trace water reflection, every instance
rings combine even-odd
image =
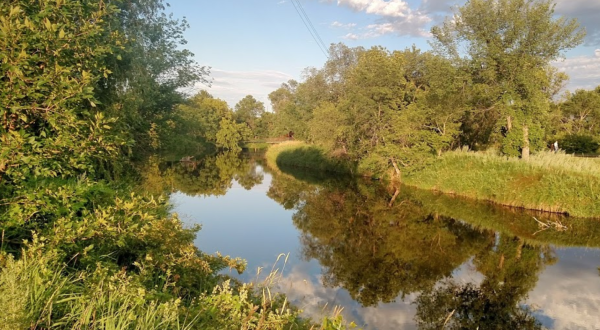
[[[427,329],[539,329],[543,326],[556,329],[596,329],[600,319],[594,312],[600,307],[600,278],[596,268],[600,261],[600,231],[598,222],[557,217],[508,209],[405,187],[387,187],[374,182],[318,176],[286,169],[267,169],[259,155],[253,154],[245,159],[233,154],[223,154],[191,164],[175,163],[160,165],[160,171],[173,188],[188,197],[174,197],[180,211],[196,212],[191,206],[212,210],[215,219],[197,212],[203,221],[223,224],[218,229],[204,228],[212,240],[202,239],[198,243],[202,250],[223,250],[233,245],[240,247],[232,254],[248,258],[249,262],[261,265],[275,261],[262,247],[267,246],[271,254],[299,251],[297,257],[291,257],[285,276],[278,285],[291,299],[300,303],[301,308],[317,316],[325,304],[340,304],[346,307],[347,316],[372,329],[418,328]],[[249,189],[262,182],[269,190],[252,190],[255,205],[263,197],[280,204],[278,211],[265,201],[254,214],[250,206],[241,207],[237,214],[228,205],[248,196],[228,192],[232,185]],[[559,223],[569,228],[566,232],[542,227],[534,219],[546,223]],[[238,198],[218,203],[211,196],[223,195]],[[233,229],[239,226],[249,226],[237,235]],[[222,218],[231,211],[232,221]],[[205,196],[201,201],[192,196]],[[286,238],[275,242],[278,236]]]
[[[402,193],[396,196],[394,202],[390,202],[391,197],[381,185],[358,185],[344,187],[326,186],[306,195],[303,202],[293,217],[294,224],[302,233],[303,256],[307,259],[317,259],[324,269],[323,283],[330,287],[344,287],[352,297],[366,307],[394,301],[396,297],[430,289],[440,280],[451,275],[453,271],[472,256],[494,242],[494,232],[477,230],[450,218],[431,214],[422,208],[419,202]]]
[[[170,191],[178,191],[190,196],[224,196],[232,186],[235,179],[244,189],[249,190],[262,182],[264,178],[263,174],[257,171],[257,159],[261,158],[261,154],[243,154],[231,152],[208,155],[198,157],[187,157],[182,161],[163,161],[157,157],[152,157],[140,166],[142,177],[142,188],[155,194]]]

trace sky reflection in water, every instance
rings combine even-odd
[[[451,296],[460,296],[475,316],[489,314],[500,315],[480,322],[494,328],[510,325],[534,329],[528,320],[534,318],[548,329],[600,329],[600,251],[587,225],[567,233],[535,233],[537,227],[519,224],[520,218],[505,210],[496,210],[480,215],[493,220],[471,220],[468,212],[464,211],[464,221],[456,221],[436,211],[441,210],[453,216],[460,215],[461,211],[448,209],[448,197],[423,198],[420,192],[402,188],[392,207],[386,207],[395,193],[390,188],[372,187],[376,183],[352,184],[350,188],[340,188],[338,183],[326,183],[315,186],[283,173],[271,173],[255,163],[248,169],[264,178],[245,188],[234,180],[225,195],[217,196],[177,193],[170,196],[175,210],[188,224],[197,223],[203,225],[195,244],[202,250],[209,253],[216,252],[246,259],[249,267],[241,279],[253,281],[260,266],[268,273],[273,267],[282,269],[282,261],[273,266],[279,255],[290,253],[277,287],[308,314],[320,318],[325,306],[344,306],[344,316],[369,329],[417,329],[416,315],[420,306],[425,316],[439,310],[438,323],[455,307],[451,301],[441,306],[431,302]],[[457,311],[448,325],[458,326],[473,326],[461,318]],[[497,217],[506,217],[505,223],[494,228],[497,232],[486,228],[486,221],[497,221]],[[421,318],[421,328],[436,328],[435,320]],[[490,209],[489,205],[479,206],[463,205],[471,210]],[[481,294],[484,299],[470,299],[472,293]],[[592,247],[554,247],[584,244]],[[418,299],[423,289],[430,293]],[[506,232],[518,231],[519,238]],[[374,255],[373,260],[365,260],[366,255]],[[517,306],[529,306],[530,311]],[[380,288],[390,292],[378,292]]]

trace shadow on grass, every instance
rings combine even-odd
[[[277,166],[294,167],[303,168],[321,172],[335,173],[352,175],[357,173],[357,168],[356,163],[343,158],[337,159],[331,157],[325,154],[322,149],[310,146],[305,146],[303,147],[280,151],[276,159]]]

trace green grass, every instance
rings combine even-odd
[[[508,206],[561,213],[566,213],[572,216],[600,218],[600,159],[578,158],[564,154],[542,153],[533,156],[527,161],[499,156],[489,153],[479,153],[463,151],[453,151],[445,154],[429,167],[405,176],[404,183],[424,189],[434,190],[481,200],[486,200]]]
[[[241,147],[244,149],[253,150],[251,149],[255,149],[266,150],[268,147],[269,149],[269,144],[265,142],[246,142],[248,143],[243,143]]]
[[[531,156],[528,161],[500,156],[492,152],[474,152],[458,150],[446,153],[440,157],[431,165],[421,170],[405,174],[402,183],[424,189],[457,195],[479,200],[484,200],[507,206],[541,211],[567,214],[574,217],[591,218],[600,218],[600,158],[581,158],[559,153],[544,152]],[[358,175],[355,164],[343,159],[328,155],[323,149],[298,141],[293,141],[271,146],[266,154],[268,165],[276,170],[280,166],[291,166],[299,168],[309,168],[317,171]]]
[[[319,171],[344,174],[356,174],[356,166],[349,161],[341,158],[330,157],[324,150],[300,141],[291,141],[271,146],[268,150],[266,154],[267,163],[271,168],[276,169],[281,165],[302,168],[307,168]]]

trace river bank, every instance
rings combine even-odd
[[[488,153],[479,153],[463,151],[454,151],[441,155],[430,165],[416,171],[408,171],[402,175],[402,183],[422,189],[432,190],[479,200],[484,200],[511,207],[566,214],[576,217],[589,218],[600,218],[600,160],[594,159],[578,158],[563,154],[542,153],[532,156],[527,162],[514,158],[503,157]],[[329,156],[322,149],[299,142],[293,142],[270,147],[266,155],[267,161],[271,163],[315,169],[321,171],[359,175],[367,175],[357,171],[356,166],[345,160]]]

